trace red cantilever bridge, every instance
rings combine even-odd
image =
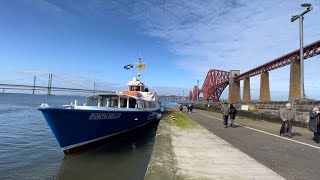
[[[197,100],[197,96],[201,93],[203,93],[203,98],[208,101],[210,100],[214,101],[218,101],[221,95],[225,88],[229,85],[230,79],[230,72],[221,70],[214,69],[210,69],[208,72],[204,82],[201,89],[198,88],[198,86],[194,86],[193,91],[190,91],[189,100],[193,100],[193,101]],[[263,72],[268,72],[275,69],[291,64],[295,62],[299,62],[300,58],[300,49],[297,50],[282,56],[244,73],[236,75],[233,79],[233,81],[238,82],[247,78],[261,74]],[[309,58],[320,54],[320,40],[319,40],[304,47],[304,60]]]

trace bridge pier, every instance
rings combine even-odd
[[[240,71],[238,70],[230,70],[229,77],[229,98],[228,98],[230,103],[232,103],[241,102],[240,93],[240,81],[234,81],[233,78],[240,74]]]
[[[290,81],[289,96],[288,100],[294,99],[296,100],[301,98],[301,89],[300,84],[301,78],[300,80],[301,72],[300,65],[300,61],[296,62],[291,63],[290,68]]]
[[[243,91],[243,95],[242,102],[249,102],[251,101],[250,88],[250,78],[248,77],[244,79]]]
[[[270,99],[270,95],[269,78],[269,72],[265,70],[261,72],[260,90],[259,102],[268,102],[272,101]]]

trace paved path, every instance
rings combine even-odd
[[[172,126],[172,144],[178,170],[175,175],[184,179],[241,179],[245,180],[252,179],[271,179],[269,180],[283,179],[279,175],[275,173],[268,168],[234,147],[222,139],[203,128],[201,128],[194,130],[185,130]]]
[[[254,121],[246,118],[238,117],[236,118],[236,122],[240,124],[235,128],[223,128],[221,117],[220,113],[217,113],[199,110],[195,110],[194,113],[186,113],[190,118],[214,134],[220,137],[227,142],[256,160],[260,163],[271,169],[286,179],[320,179],[320,146],[312,140],[313,134],[305,128],[293,127],[293,138],[289,139],[290,138],[280,137],[279,134],[280,124],[263,121]],[[225,154],[228,156],[229,152]]]
[[[258,180],[263,179],[274,180],[283,179],[281,176],[233,146],[213,133],[200,126],[193,129],[182,129],[173,125],[173,121],[170,119],[164,119],[160,121],[153,153],[151,159],[145,178],[146,179],[192,179],[197,180],[210,179],[239,179],[243,180],[254,179]],[[208,119],[209,117],[198,114],[190,114],[191,119],[198,119],[202,117]]]

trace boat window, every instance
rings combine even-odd
[[[133,86],[133,91],[140,91],[140,86]]]
[[[127,106],[127,97],[120,97],[120,107],[122,108],[126,108]]]
[[[136,106],[136,99],[135,98],[131,98],[130,96],[129,101],[129,108],[135,108]]]
[[[150,103],[151,102],[147,101],[145,103],[145,108],[149,108],[150,106],[149,102]]]
[[[113,107],[117,108],[118,106],[118,96],[103,96],[102,101],[103,102],[102,105],[104,107]]]
[[[154,102],[150,102],[150,108],[155,108],[155,106]]]
[[[143,109],[145,106],[145,102],[141,100],[137,100],[137,108],[139,108]]]
[[[109,98],[107,97],[103,97],[102,104],[103,107],[108,107],[110,104]]]
[[[96,95],[95,97],[91,97],[87,99],[87,104],[86,102],[87,106],[98,106],[98,98]]]

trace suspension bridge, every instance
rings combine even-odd
[[[8,80],[4,80],[0,81],[0,92],[4,93],[8,93],[26,91],[35,94],[40,91],[40,94],[44,94],[51,95],[56,93],[56,94],[60,93],[61,94],[68,92],[69,93],[100,93],[111,92],[113,91],[109,91],[96,89],[96,83],[93,83],[93,88],[91,89],[83,87],[81,88],[73,88],[76,87],[81,87],[80,85],[73,82],[69,80],[67,80],[56,75],[54,75],[54,76],[57,80],[59,79],[70,85],[72,85],[75,87],[69,87],[53,86],[53,74],[51,72],[48,77],[48,83],[47,85],[43,85],[45,81],[41,78],[48,75],[44,75],[31,77],[19,79]],[[32,85],[28,85],[25,83],[30,83],[31,79],[33,79],[33,83]],[[19,83],[2,83],[5,82],[10,82],[8,81],[21,82]],[[37,83],[36,78],[37,80],[37,77],[41,85],[36,85]],[[20,83],[22,82],[20,81],[26,81],[27,79],[27,82]],[[64,83],[59,83],[62,84]]]

